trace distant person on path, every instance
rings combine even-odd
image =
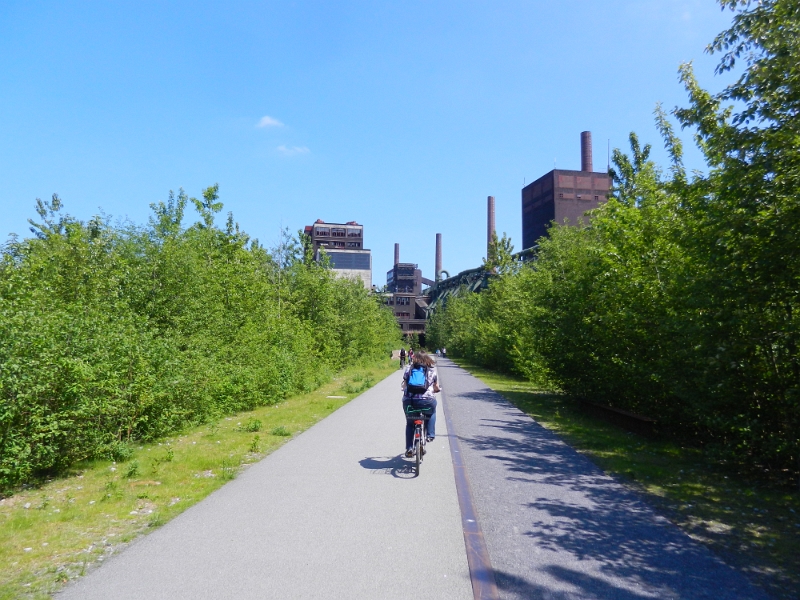
[[[410,406],[413,409],[432,409],[432,414],[427,426],[427,441],[432,441],[435,437],[436,408],[438,403],[433,395],[441,390],[438,381],[438,376],[433,359],[424,352],[420,351],[410,359],[410,363],[404,372],[401,387],[404,391],[403,400],[404,415]],[[413,421],[407,419],[405,436],[406,448],[405,456],[410,458],[413,454],[413,445],[414,425]],[[408,383],[410,378],[413,382],[422,374],[422,384],[419,388]]]
[[[414,358],[414,353],[413,348],[409,347],[408,354],[408,361],[410,365],[413,360]]]
[[[399,356],[400,358],[400,366],[401,368],[405,367],[406,355],[405,348],[401,347]]]

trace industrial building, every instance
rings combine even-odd
[[[448,272],[442,268],[442,233],[436,233],[435,242],[435,281],[424,277],[417,264],[400,262],[400,246],[396,242],[394,249],[394,264],[391,270],[387,272],[387,281],[384,296],[384,303],[391,307],[399,326],[404,334],[418,334],[421,345],[425,344],[426,323],[429,312],[431,299],[441,299],[441,295],[436,291],[445,289],[452,292],[447,286],[447,281],[452,281]],[[491,195],[487,199],[487,258],[495,233],[495,198]],[[474,291],[471,280],[463,282]],[[484,273],[483,267],[473,271]],[[429,286],[423,292],[423,285]]]
[[[372,266],[371,251],[364,248],[364,235],[363,226],[354,221],[343,223],[329,223],[318,219],[314,224],[305,227],[304,232],[309,237],[315,259],[319,262],[321,249],[329,257],[332,270],[337,276],[361,280],[367,289],[372,289]]]
[[[421,276],[421,271],[416,263],[400,263],[400,255],[399,244],[395,244],[394,255],[394,265],[387,273],[387,281],[384,296],[384,301],[392,310],[400,328],[404,334],[418,334],[424,341],[425,327],[427,315],[427,303],[422,294],[422,288],[423,284],[430,286],[435,282]],[[441,265],[441,235],[437,233],[437,265]]]
[[[539,238],[547,234],[547,229],[553,221],[560,224],[568,223],[574,225],[585,222],[587,211],[595,208],[607,200],[610,188],[610,180],[607,172],[594,172],[592,162],[592,145],[591,132],[586,131],[581,133],[581,171],[554,169],[536,180],[522,189],[522,250],[528,249],[536,245]]]

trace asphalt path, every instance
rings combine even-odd
[[[239,477],[71,585],[57,596],[58,600],[195,599],[406,599],[471,599],[472,593],[445,420],[437,419],[437,439],[431,443],[419,478],[414,478],[410,461],[403,459],[405,422],[401,404],[400,375],[398,371],[238,476]]]
[[[535,599],[561,600],[584,599],[640,600],[645,599],[762,599],[768,596],[664,518],[657,515],[639,496],[618,482],[468,373],[446,360],[440,360],[438,371],[443,388],[444,403],[460,447],[474,503],[501,598],[508,600]]]

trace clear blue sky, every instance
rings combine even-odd
[[[84,220],[100,211],[144,224],[152,203],[183,187],[190,196],[218,181],[223,203],[245,230],[268,246],[276,241],[281,223],[294,231],[318,219],[364,223],[366,246],[373,251],[373,283],[384,284],[395,242],[401,242],[401,260],[419,263],[425,276],[432,278],[435,232],[444,234],[444,267],[452,273],[479,265],[485,253],[485,196],[497,197],[497,231],[508,233],[519,250],[521,241],[520,188],[554,167],[580,168],[579,133],[593,131],[595,170],[605,170],[607,141],[625,150],[629,131],[654,144],[654,157],[664,165],[665,157],[651,114],[658,100],[668,108],[687,103],[676,74],[680,62],[693,60],[701,83],[716,91],[724,83],[712,73],[717,58],[704,54],[705,45],[731,21],[713,0],[504,1],[454,2],[425,0],[338,2],[47,2],[3,0],[0,13],[0,240],[13,231],[25,236],[35,200],[59,193],[69,213]],[[702,169],[701,156],[690,146],[688,165]]]

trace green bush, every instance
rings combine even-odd
[[[281,425],[276,427],[271,430],[271,434],[277,436],[286,437],[291,436],[291,432],[285,426]]]
[[[250,417],[244,424],[240,426],[240,430],[244,432],[249,432],[254,433],[260,431],[262,427],[262,423],[260,420]]]
[[[333,277],[330,270],[313,262],[297,240],[284,233],[277,247],[268,250],[242,232],[230,214],[223,228],[213,222],[222,207],[214,185],[198,200],[181,193],[153,206],[153,216],[145,227],[113,225],[109,219],[96,218],[84,223],[65,214],[59,197],[37,202],[38,221],[31,221],[36,236],[22,240],[12,236],[0,256],[0,489],[27,482],[43,473],[57,472],[80,460],[98,457],[128,460],[132,442],[157,438],[184,426],[215,421],[223,415],[279,401],[296,392],[314,389],[345,364],[382,358],[399,342],[393,316],[358,283]],[[189,227],[183,225],[185,208],[192,204],[201,218]]]
[[[756,4],[722,2],[736,11],[732,27],[714,40],[711,50],[724,53],[719,69],[726,72],[739,60],[745,63],[741,77],[715,96],[699,87],[689,65],[680,68],[691,106],[674,112],[681,126],[693,128],[709,167],[708,174],[687,174],[682,163],[682,147],[660,106],[655,117],[673,161],[667,176],[649,159],[650,149],[631,134],[631,155],[614,151],[613,198],[595,211],[590,226],[551,226],[548,237],[541,239],[535,261],[522,268],[510,261],[510,249],[498,243],[491,267],[497,273],[486,291],[453,297],[431,320],[428,334],[433,346],[446,346],[452,355],[466,357],[486,366],[541,379],[573,395],[654,417],[671,430],[703,442],[715,456],[772,471],[789,481],[800,469],[800,255],[797,244],[800,216],[800,125],[797,116],[800,94],[796,65],[800,63],[800,23],[795,2],[765,0]]]

